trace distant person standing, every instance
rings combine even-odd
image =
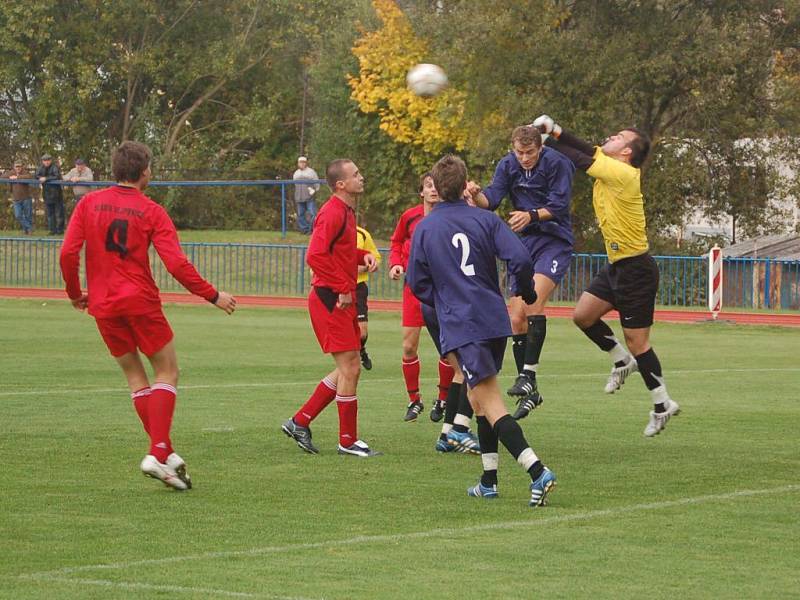
[[[13,200],[14,214],[22,229],[25,235],[30,235],[33,230],[32,195],[30,184],[26,183],[12,183],[10,186]],[[15,161],[13,170],[3,173],[1,177],[14,180],[19,179],[32,179],[30,172],[26,169],[21,161]]]
[[[319,184],[300,183],[295,185],[295,200],[297,215],[297,225],[299,230],[303,233],[307,235],[311,233],[316,212],[316,207],[314,196],[319,189]],[[297,162],[298,169],[293,173],[293,180],[319,180],[318,175],[314,169],[308,166],[308,159],[304,156],[299,156]]]
[[[68,172],[64,177],[65,181],[77,182],[84,181],[93,181],[94,179],[92,170],[88,167],[83,159],[79,158],[75,160],[75,167]],[[92,189],[88,186],[77,185],[72,187],[76,205],[81,199],[81,198]]]
[[[65,226],[65,217],[63,195],[63,191],[61,185],[47,185],[47,182],[54,181],[58,181],[62,179],[60,169],[54,162],[50,154],[44,154],[41,158],[41,163],[36,172],[35,177],[42,183],[42,195],[45,203],[49,233],[51,235],[63,234]]]

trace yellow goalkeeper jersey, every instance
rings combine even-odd
[[[357,248],[361,249],[374,255],[379,265],[382,259],[381,255],[376,246],[369,232],[365,229],[357,225]],[[358,272],[357,283],[367,282],[370,274],[366,271]]]
[[[646,253],[649,249],[640,180],[640,170],[626,163],[607,156],[597,147],[594,156],[594,162],[586,172],[595,179],[593,190],[593,205],[604,240],[609,263]]]

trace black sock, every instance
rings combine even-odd
[[[600,320],[588,328],[582,330],[600,349],[607,352],[614,348],[617,342],[613,332],[607,324],[604,321]]]
[[[659,359],[651,347],[645,352],[635,357],[641,375],[647,388],[651,391],[663,385],[662,371]],[[654,406],[654,412],[658,413],[665,412],[666,409],[663,403],[656,403]]]
[[[457,414],[465,416],[470,421],[474,413],[474,412],[468,398],[466,385],[462,386],[458,401]],[[465,425],[453,424],[453,430],[457,432],[465,433],[469,430],[469,426]]]
[[[517,421],[511,415],[506,414],[495,422],[493,427],[498,439],[516,460],[525,450],[530,448],[522,430]]]
[[[512,349],[517,369],[517,373],[522,373],[525,362],[525,358],[527,338],[527,334],[516,334],[512,336]]]
[[[488,469],[485,463],[484,468],[480,483],[488,488],[497,484],[497,463],[498,439],[494,430],[484,416],[476,417],[478,433],[478,437],[481,448],[482,459],[486,462],[491,463]]]
[[[546,336],[546,315],[536,315],[527,317],[528,325],[527,340],[525,348],[524,359],[524,364],[529,365],[538,365],[541,352]]]
[[[361,338],[361,349],[360,349],[362,354],[366,352],[366,345],[368,337],[368,335],[365,335],[365,336]]]
[[[544,466],[540,460],[538,460],[527,470],[530,476],[532,481],[534,481],[540,477],[544,470]]]
[[[452,425],[454,423],[454,419],[459,407],[459,399],[465,384],[461,383],[452,382],[448,390],[447,398],[445,406],[444,419],[444,423]]]

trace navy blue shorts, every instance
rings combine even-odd
[[[528,250],[534,265],[534,274],[542,274],[546,276],[558,285],[568,271],[573,252],[573,246],[564,240],[552,236],[538,234],[521,236],[520,239]],[[516,283],[512,277],[511,286],[512,295],[516,294]]]
[[[424,322],[427,330],[436,348],[439,355],[443,357],[441,350],[440,329],[437,314],[436,316],[435,308],[420,302]]]
[[[480,382],[499,373],[501,369],[508,338],[502,337],[470,343],[453,350],[457,356],[462,371],[470,388],[474,388]]]

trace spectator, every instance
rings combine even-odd
[[[42,184],[42,193],[45,204],[46,210],[49,233],[51,235],[58,235],[64,233],[65,223],[65,218],[62,186],[58,185],[47,185],[46,182],[55,181],[59,181],[62,179],[60,169],[54,162],[50,154],[44,154],[41,159],[41,164],[37,170],[35,175]]]
[[[297,225],[299,230],[303,233],[307,235],[311,233],[316,212],[316,208],[314,197],[319,188],[319,184],[311,184],[306,183],[295,185],[295,199],[297,215]],[[299,156],[297,162],[298,168],[293,175],[293,180],[319,180],[318,175],[314,169],[308,166],[308,159],[304,156]]]
[[[86,181],[93,181],[93,171],[88,167],[83,159],[79,158],[75,162],[75,167],[72,169],[65,175],[64,180],[73,182]],[[89,186],[83,186],[77,185],[72,187],[76,205],[85,194],[92,190]]]
[[[32,196],[30,184],[26,183],[10,183],[13,200],[14,213],[15,217],[20,224],[25,235],[30,235],[33,230]],[[32,179],[30,172],[26,169],[21,161],[15,161],[14,166],[12,170],[2,174],[2,178],[13,179]]]

